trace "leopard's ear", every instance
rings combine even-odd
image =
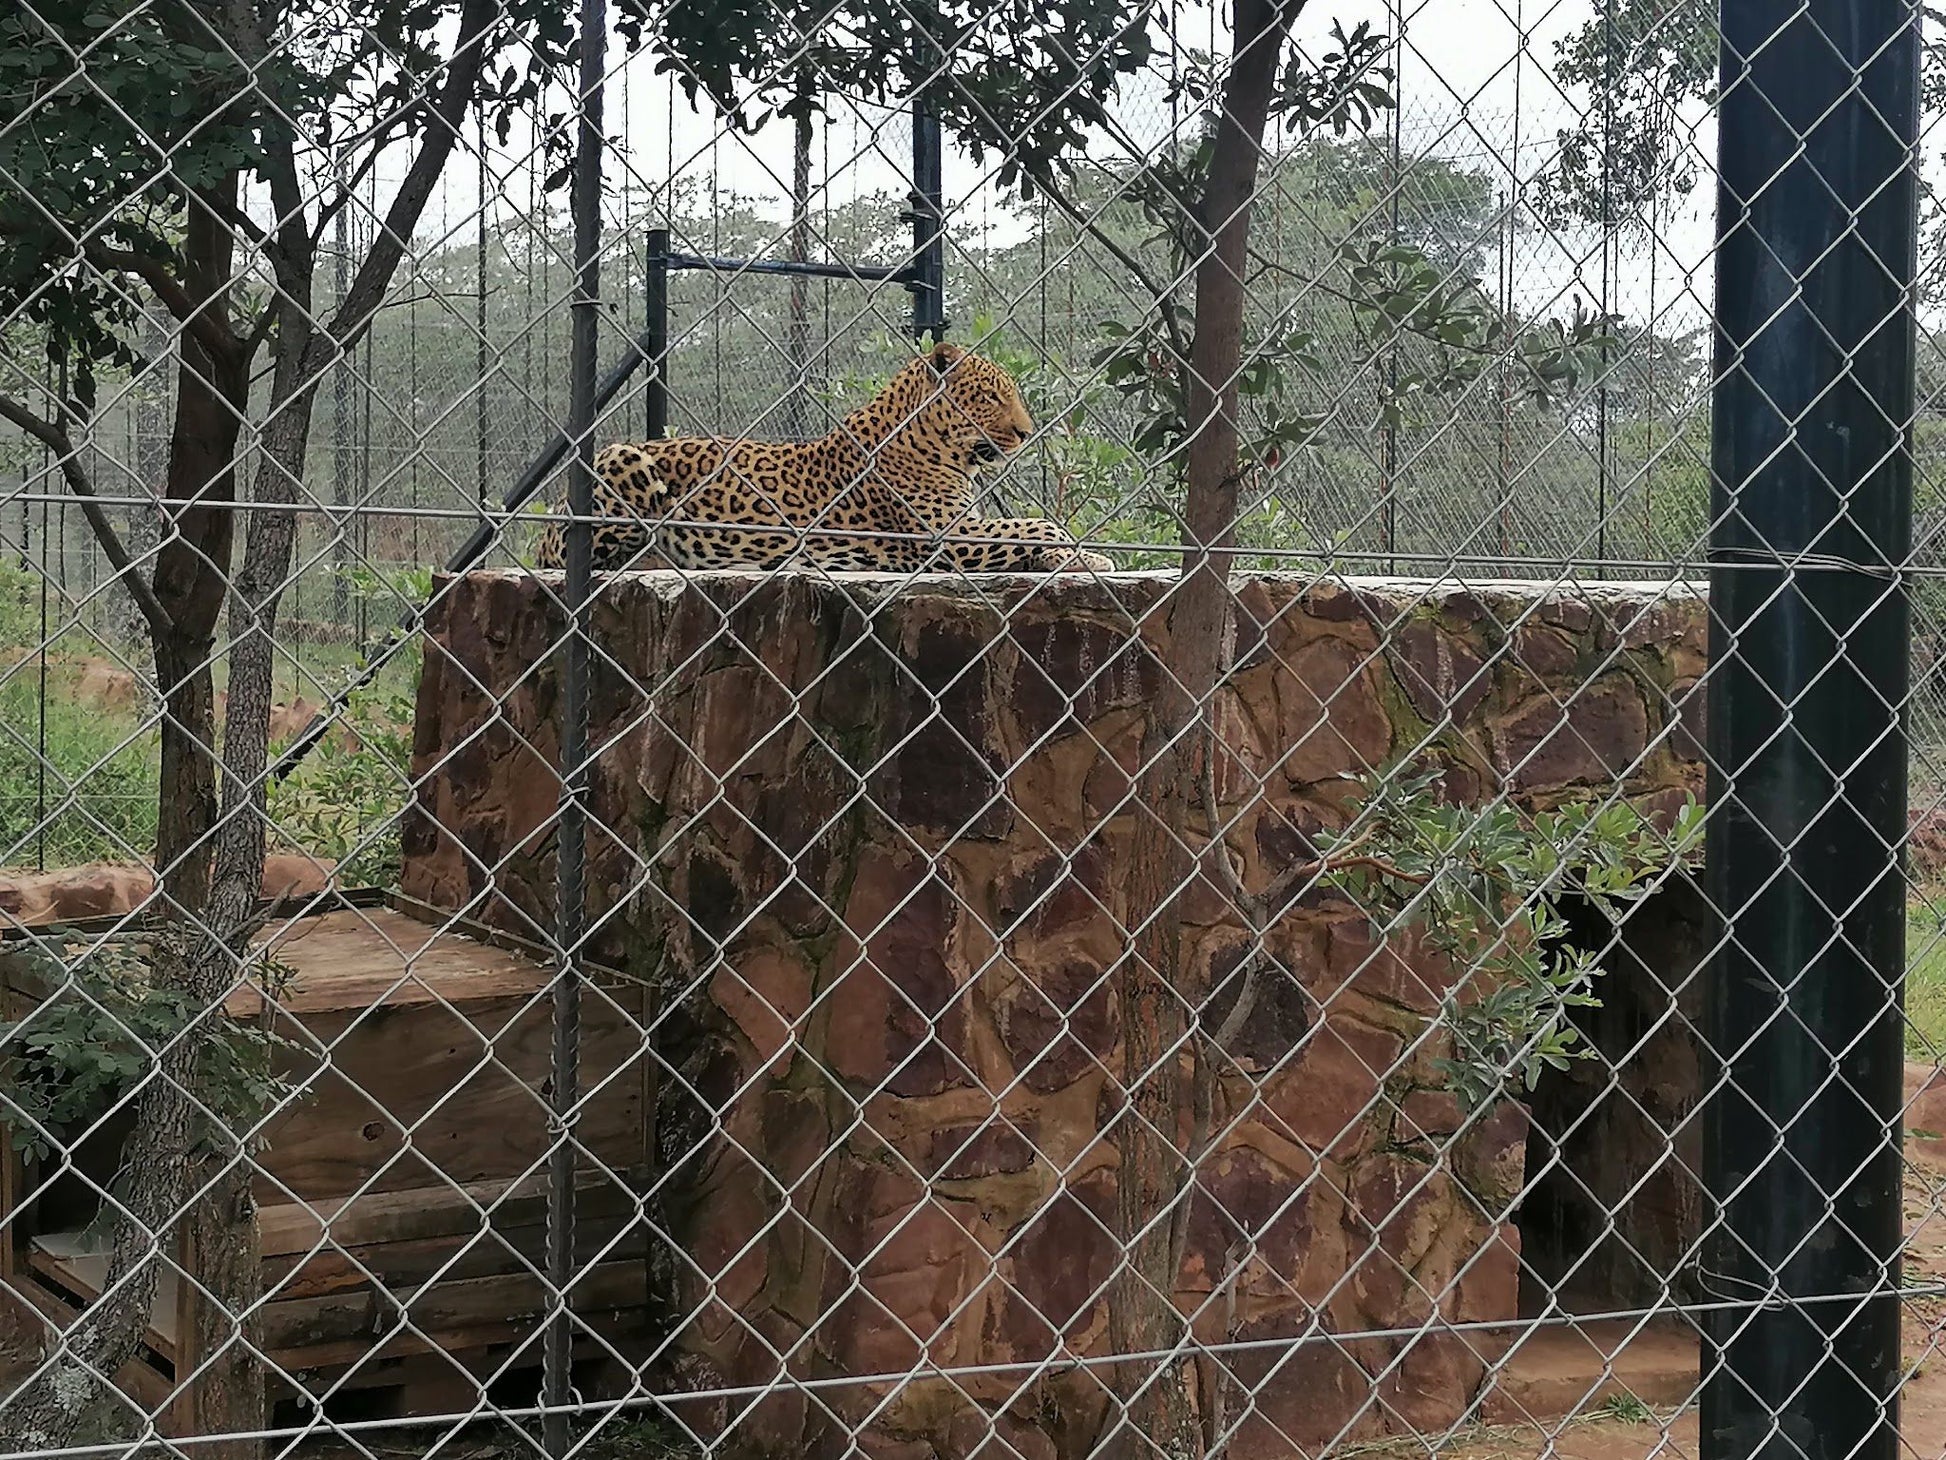
[[[958,344],[942,341],[937,343],[928,357],[935,371],[943,375],[956,363],[964,357],[965,351]]]

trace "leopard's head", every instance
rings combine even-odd
[[[1003,368],[954,344],[942,342],[901,369],[895,383],[906,387],[893,393],[905,398],[907,418],[896,433],[971,476],[991,468],[1021,449],[1035,429],[1016,382]]]

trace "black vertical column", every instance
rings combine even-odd
[[[665,228],[649,230],[647,237],[644,340],[647,374],[645,389],[646,439],[659,440],[666,434],[668,417],[667,366],[668,347],[669,231]]]
[[[1908,677],[1907,599],[1897,571],[1909,552],[1916,230],[1917,14],[1907,0],[1723,0],[1713,466],[1707,891],[1725,926],[1708,987],[1707,1038],[1720,1066],[1704,1118],[1705,1180],[1717,1206],[1699,1277],[1718,1307],[1706,1317],[1701,1445],[1705,1459],[1892,1460],[1898,1449],[1901,1037],[1906,749],[1900,725]]]
[[[913,164],[912,208],[908,215],[913,227],[913,279],[911,285],[914,335],[923,343],[929,336],[936,341],[943,339],[948,322],[945,313],[943,191],[943,145],[940,124],[921,97],[912,104]]]

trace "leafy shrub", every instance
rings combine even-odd
[[[1483,809],[1448,804],[1438,796],[1439,771],[1371,776],[1361,783],[1360,809],[1345,833],[1320,835],[1323,880],[1347,894],[1382,930],[1416,929],[1427,947],[1451,959],[1467,976],[1444,998],[1440,1018],[1452,1035],[1452,1054],[1435,1065],[1463,1106],[1473,1110],[1492,1103],[1517,1084],[1531,1092],[1543,1071],[1589,1055],[1569,1010],[1600,1005],[1592,990],[1600,972],[1598,951],[1568,945],[1563,901],[1576,897],[1613,925],[1669,870],[1692,861],[1701,849],[1703,810],[1690,798],[1667,833],[1660,830],[1627,800],[1581,800],[1547,812],[1528,812],[1503,800]]]
[[[0,1026],[0,1103],[11,1126],[14,1149],[40,1159],[70,1148],[151,1067],[161,1049],[200,1021],[202,1011],[181,988],[157,985],[150,975],[158,945],[130,937],[86,945],[69,940],[59,928],[22,943],[10,954],[17,968],[37,977],[49,1000],[23,1019]],[[298,1047],[271,1030],[218,1016],[199,1024],[198,1096],[228,1132],[249,1128],[266,1111],[292,1095],[295,1087],[275,1072],[276,1055]],[[273,982],[282,970],[267,965],[257,970],[260,979]],[[221,1144],[228,1136],[212,1128],[202,1139]],[[176,936],[161,929],[154,937]]]
[[[283,836],[311,854],[338,862],[342,886],[396,886],[401,867],[400,823],[410,795],[411,729],[417,670],[417,647],[400,652],[414,657],[405,685],[380,680],[351,695],[341,724],[314,747],[296,772],[282,781],[272,781],[268,795],[268,815]]]

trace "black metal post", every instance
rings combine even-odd
[[[598,312],[598,260],[602,187],[603,98],[606,46],[606,0],[581,0],[580,111],[572,194],[576,278],[573,296],[569,424],[576,460],[568,474],[569,522],[565,531],[565,599],[570,620],[562,661],[561,729],[561,786],[557,848],[556,907],[557,980],[554,988],[550,1082],[553,1145],[548,1160],[546,1259],[552,1306],[544,1340],[543,1443],[551,1460],[559,1460],[569,1451],[573,1331],[568,1294],[575,1276],[575,1130],[579,1093],[580,984],[585,928],[586,763],[588,748],[589,619]]]
[[[1917,12],[1908,0],[1811,0],[1795,9],[1760,0],[1723,0],[1713,454],[1712,635],[1708,698],[1710,776],[1706,892],[1725,925],[1708,984],[1707,1037],[1722,1068],[1704,1116],[1704,1179],[1717,1205],[1700,1277],[1717,1306],[1706,1317],[1701,1435],[1703,1460],[1891,1460],[1898,1452],[1901,1046],[1906,748],[1900,725],[1908,678],[1908,603],[1899,572],[1910,548],[1916,207]]]
[[[668,415],[667,373],[668,339],[668,294],[670,263],[669,233],[665,228],[648,231],[647,241],[644,332],[642,338],[647,367],[645,390],[646,434],[648,440],[657,440],[666,435]]]
[[[912,107],[913,183],[909,219],[913,228],[913,259],[911,281],[913,331],[918,340],[943,340],[948,323],[945,313],[943,188],[943,151],[940,124],[922,98],[914,100]]]

